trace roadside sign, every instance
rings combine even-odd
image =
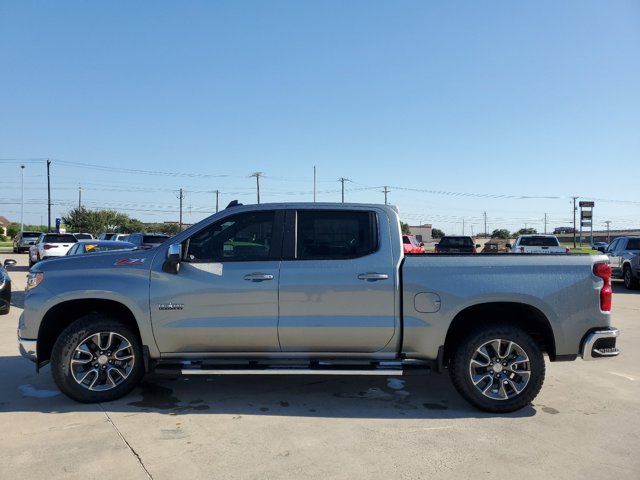
[[[580,201],[579,203],[579,207],[584,208],[593,208],[595,203],[594,201]]]
[[[584,219],[591,219],[592,217],[592,210],[584,210],[586,211],[581,211],[581,218]]]

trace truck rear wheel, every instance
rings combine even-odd
[[[518,410],[531,403],[541,389],[545,374],[544,358],[540,349],[530,336],[518,328],[505,325],[498,325],[482,329],[474,330],[460,340],[452,356],[449,368],[452,381],[456,389],[467,401],[481,410],[497,413],[504,413]]]
[[[137,385],[144,375],[143,355],[141,345],[137,336],[115,318],[102,313],[92,313],[82,317],[67,327],[60,335],[54,345],[51,357],[52,373],[55,382],[62,392],[74,400],[85,403],[95,403],[115,400],[127,394]]]
[[[624,284],[627,289],[632,290],[638,289],[639,284],[638,279],[634,278],[631,268],[627,265],[625,265],[623,275]]]

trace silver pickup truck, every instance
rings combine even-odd
[[[404,255],[398,214],[394,208],[380,205],[302,203],[292,204],[232,205],[152,249],[71,257],[40,262],[29,271],[24,311],[17,327],[20,353],[36,362],[37,369],[50,362],[54,380],[65,394],[80,402],[107,402],[129,393],[149,370],[194,374],[357,374],[398,375],[448,369],[455,387],[472,405],[491,412],[510,412],[529,404],[541,389],[545,374],[544,353],[553,361],[617,356],[617,330],[610,327],[611,272],[605,256],[482,254]]]

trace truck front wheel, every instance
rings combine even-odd
[[[449,365],[451,378],[456,389],[467,401],[481,410],[497,413],[504,413],[518,410],[531,403],[541,389],[545,374],[544,358],[540,349],[530,336],[516,327],[497,325],[489,328],[474,330],[459,340]]]
[[[60,335],[54,345],[51,357],[52,373],[55,382],[62,392],[74,400],[85,403],[95,403],[115,400],[129,393],[143,377],[144,371],[142,350],[139,338],[117,319],[101,313],[92,313],[82,317],[67,327]]]

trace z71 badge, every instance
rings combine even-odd
[[[124,258],[122,259],[117,259],[114,263],[115,266],[119,266],[140,265],[144,263],[145,262],[145,258]]]

